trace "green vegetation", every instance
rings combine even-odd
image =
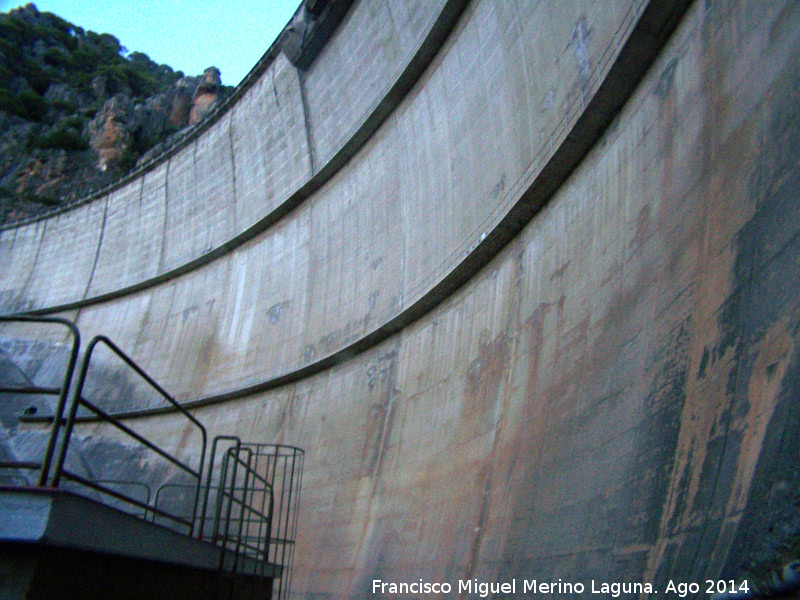
[[[0,110],[19,116],[26,120],[38,122],[42,121],[47,111],[48,106],[46,102],[41,96],[34,92],[28,90],[24,90],[18,94],[14,94],[8,90],[0,88]]]
[[[198,79],[192,78],[179,87],[174,84],[185,75],[165,65],[155,63],[143,52],[129,52],[114,35],[85,30],[51,13],[39,12],[32,3],[0,15],[0,223],[40,213],[49,207],[73,200],[109,184],[132,169],[143,155],[188,124],[192,93],[188,86],[196,86]],[[101,158],[97,145],[114,149]],[[233,89],[222,86],[221,97]]]
[[[96,98],[104,93],[110,95],[123,92],[134,98],[144,98],[165,90],[184,75],[181,71],[175,72],[169,66],[156,64],[145,53],[133,52],[126,56],[127,51],[114,35],[84,30],[50,13],[39,13],[34,23],[25,20],[23,10],[0,15],[0,110],[34,122],[43,122],[50,111],[61,112],[69,109],[71,103],[64,100],[47,101],[43,96],[53,83],[62,83],[87,97]],[[98,84],[103,88],[102,93],[97,90]]]
[[[139,155],[129,149],[124,149],[119,160],[119,167],[122,172],[127,172],[135,166],[137,159]]]
[[[46,149],[61,149],[79,151],[85,150],[89,148],[88,144],[80,135],[80,133],[70,128],[59,128],[47,135],[34,137],[31,143],[32,147]]]

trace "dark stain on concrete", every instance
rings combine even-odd
[[[369,306],[368,309],[368,313],[372,311],[375,307],[380,293],[379,289],[370,293],[368,302]],[[368,315],[366,319],[368,322]]]
[[[161,486],[167,483],[185,484],[189,481],[179,473],[171,473],[171,463],[130,439],[133,444],[126,444],[105,437],[100,433],[89,433],[81,426],[73,433],[65,460],[65,471],[104,485],[118,492],[143,502],[147,502],[148,492],[151,501]],[[37,461],[43,456],[49,433],[45,431],[22,431],[7,439],[2,449],[10,454],[4,458],[22,461],[30,460]],[[90,488],[76,484],[64,478],[61,486],[106,503],[130,510],[131,506],[98,493]]]
[[[478,356],[468,365],[463,407],[459,421],[461,425],[460,437],[464,440],[486,433],[495,427],[497,420],[497,413],[509,367],[510,353],[510,339],[502,332],[494,340],[479,341]]]
[[[6,393],[0,393],[0,441],[8,436],[8,431],[16,429],[19,423],[19,415],[34,406],[38,410],[47,406],[46,400],[34,395],[26,395]],[[11,388],[28,387],[34,385],[25,371],[4,351],[3,347],[8,347],[12,342],[4,340],[0,347],[0,385]]]
[[[799,538],[800,518],[786,518],[791,512],[797,513],[799,493],[795,449],[792,460],[785,452],[787,436],[798,437],[798,424],[785,422],[788,398],[797,398],[800,388],[789,376],[785,359],[771,356],[789,338],[796,345],[800,320],[800,212],[796,191],[800,185],[800,109],[800,74],[788,66],[781,85],[773,86],[771,123],[760,135],[760,150],[747,187],[756,212],[738,233],[729,294],[717,314],[717,338],[704,345],[697,370],[698,381],[715,373],[723,376],[723,398],[708,398],[709,416],[714,417],[707,434],[692,450],[676,477],[674,506],[665,532],[667,539],[656,574],[657,585],[667,577],[700,580],[708,576],[740,579],[754,573],[759,565],[777,562],[775,549]],[[714,27],[707,25],[721,17],[713,5],[706,15],[705,43],[714,44]],[[790,491],[779,502],[772,502],[772,487],[775,481],[783,482]],[[752,159],[736,147],[718,160],[736,160],[738,165]],[[768,382],[785,372],[774,414],[770,410],[776,400]],[[690,500],[688,493],[689,471],[696,462],[696,487]],[[734,519],[740,515],[736,507],[746,500],[747,505],[738,531]],[[751,483],[747,474],[755,455],[759,463]],[[763,443],[757,437],[765,419],[769,419]],[[773,436],[774,430],[781,431],[779,442]],[[716,65],[711,72],[718,73],[724,66]]]
[[[491,194],[493,198],[498,198],[504,190],[506,186],[506,174],[503,174],[496,185],[491,189]]]
[[[646,204],[640,211],[637,218],[636,233],[629,243],[629,247],[633,249],[636,252],[641,252],[643,248],[652,237],[652,228],[650,216],[650,206]]]
[[[667,65],[662,71],[657,82],[655,89],[655,94],[661,98],[667,98],[672,87],[679,60],[678,58],[672,58]]]
[[[372,583],[374,579],[385,581],[395,581],[394,576],[397,560],[394,554],[394,550],[400,541],[400,536],[395,528],[390,527],[385,521],[381,521],[376,524],[376,529],[369,541],[369,546],[364,553],[367,562],[360,571],[363,575],[353,582],[348,598],[377,598],[392,597],[387,594],[379,594],[373,593]],[[315,594],[314,597],[321,599],[325,597],[335,598],[339,596],[331,591],[327,594]],[[415,581],[416,575],[406,581]]]
[[[190,396],[199,397],[206,391],[209,378],[211,366],[219,360],[219,343],[217,339],[217,330],[214,324],[213,315],[209,314],[207,322],[201,325],[207,328],[207,332],[200,339],[200,343],[196,350],[196,360],[189,383],[189,387],[188,391]]]
[[[93,357],[83,390],[83,396],[103,410],[113,413],[152,406],[157,402],[154,396],[146,393],[143,385],[136,385],[135,374],[124,367],[103,363]]]
[[[800,72],[795,67],[800,57],[800,51],[796,51],[778,84],[773,86],[770,122],[762,136],[759,155],[749,183],[749,190],[759,209],[739,233],[735,273],[737,314],[725,315],[740,323],[736,351],[739,366],[729,387],[733,395],[732,414],[745,412],[750,406],[749,383],[758,373],[754,365],[759,353],[759,345],[777,324],[794,345],[794,353],[780,360],[767,360],[765,375],[773,381],[781,362],[788,362],[782,377],[773,415],[767,427],[750,490],[748,502],[723,572],[724,577],[761,576],[800,555],[800,466],[800,413],[797,409],[797,399],[800,395],[800,232],[800,202],[796,199],[800,185]],[[732,439],[726,452],[737,453],[736,439]]]
[[[484,487],[478,515],[476,520],[468,553],[466,558],[467,562],[463,573],[460,579],[469,580],[473,579],[477,565],[488,517],[490,505],[490,497],[492,489],[493,477],[493,465],[490,460],[484,480]],[[467,598],[466,590],[456,596],[458,598]]]
[[[277,324],[280,319],[282,313],[291,303],[287,301],[283,301],[275,304],[270,307],[267,312],[267,316],[271,324]]]
[[[592,67],[589,55],[589,43],[593,33],[593,28],[587,27],[587,18],[584,13],[577,21],[573,29],[570,42],[567,47],[572,47],[578,66],[578,73],[581,80],[586,80],[590,77]]]
[[[182,434],[175,451],[175,455],[179,457],[183,456],[189,442],[192,438],[193,434],[197,434],[199,429],[191,422],[187,422],[183,429]]]
[[[562,277],[567,270],[571,263],[571,260],[568,260],[553,272],[550,278],[551,282],[557,278]]]
[[[368,412],[365,420],[363,432],[364,442],[360,453],[359,468],[361,476],[375,478],[378,474],[379,466],[392,425],[393,419],[393,401],[397,393],[396,387],[397,353],[396,349],[392,349],[371,362],[367,368],[367,386]]]
[[[800,350],[796,349],[782,382],[777,406],[767,429],[751,486],[750,495],[722,575],[726,577],[749,577],[762,582],[785,564],[800,557],[800,469],[797,458],[800,454],[800,413],[797,409],[797,399],[800,394]],[[794,308],[792,333],[796,340],[800,329],[800,310]]]
[[[660,346],[654,353],[653,361],[655,368],[655,372],[652,377],[650,388],[645,398],[644,405],[645,414],[656,414],[666,409],[673,409],[677,406],[681,408],[685,398],[684,390],[688,377],[689,356],[688,352],[691,324],[691,318],[687,318],[674,329],[666,335]]]
[[[703,351],[701,359],[698,370],[698,380],[704,377],[709,363],[710,353],[707,345]]]
[[[538,374],[540,366],[542,348],[544,341],[544,320],[551,307],[550,303],[540,303],[534,312],[525,320],[524,327],[528,332],[528,345],[530,353],[528,365],[527,391],[526,396],[528,403],[532,402],[535,396],[535,389],[538,379]]]
[[[312,362],[316,359],[317,354],[315,346],[309,344],[304,346],[301,353],[301,364],[307,364]]]
[[[562,577],[587,581],[599,573],[613,572],[618,579],[635,581],[645,570],[648,558],[645,548],[658,537],[664,499],[669,486],[688,379],[691,319],[686,319],[668,332],[650,331],[647,309],[652,303],[653,268],[643,267],[638,277],[611,296],[605,313],[591,326],[588,316],[567,327],[564,298],[557,303],[556,328],[546,379],[540,351],[547,337],[542,324],[551,306],[541,305],[528,321],[530,354],[526,415],[531,422],[514,443],[528,465],[513,486],[511,529],[498,569],[500,578],[521,577],[547,579]],[[639,246],[643,246],[654,233],[647,209],[640,213]],[[646,362],[639,359],[645,337],[653,341],[652,356]],[[636,389],[642,364],[650,381],[643,392]],[[631,413],[641,393],[639,413]],[[615,460],[614,452],[631,445]],[[621,553],[612,551],[616,548],[634,548]],[[597,489],[594,482],[597,478],[604,483]],[[622,424],[629,419],[633,427]]]
[[[623,503],[623,517],[630,525],[631,536],[627,543],[653,544],[657,541],[664,503],[670,484],[681,425],[681,416],[686,398],[686,386],[689,370],[689,351],[691,320],[687,318],[659,341],[659,347],[654,356],[651,380],[644,399],[642,420],[635,438],[632,468],[624,492],[626,499]],[[685,486],[679,486],[680,493],[685,493]],[[688,481],[688,474],[684,474],[684,481]],[[677,502],[686,504],[685,498]],[[630,535],[623,531],[622,537]]]

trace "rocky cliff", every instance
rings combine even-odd
[[[212,66],[199,76],[185,76],[166,65],[158,65],[141,52],[128,52],[113,35],[84,30],[50,13],[41,12],[32,3],[0,16],[0,224],[36,215],[83,196],[114,181],[137,164],[154,156],[169,137],[202,120],[232,89],[222,85],[219,70]]]

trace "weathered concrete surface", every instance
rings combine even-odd
[[[314,178],[386,93],[445,3],[426,9],[378,0],[358,2],[306,73],[279,58],[245,97],[197,143],[110,197],[59,217],[1,232],[0,252],[9,268],[0,282],[4,310],[59,310],[77,320],[86,338],[102,330],[145,364],[158,380],[184,400],[232,393],[273,380],[271,389],[196,410],[212,432],[304,447],[307,455],[293,591],[298,598],[371,597],[371,581],[534,580],[652,582],[662,598],[668,582],[751,576],[797,556],[800,429],[795,401],[800,390],[800,204],[797,200],[800,157],[800,7],[794,2],[696,1],[619,115],[545,206],[483,269],[436,307],[358,355],[346,351],[394,320],[468,260],[553,160],[603,82],[648,6],[638,2],[529,3],[522,7],[488,0],[470,1],[415,86],[349,160],[286,214],[238,246],[230,241]],[[180,444],[175,418],[165,414],[138,420],[161,444]],[[80,300],[136,285],[151,277],[156,285],[97,303]],[[96,239],[87,257],[71,251],[76,239]],[[306,370],[329,355],[341,363],[314,374]],[[217,246],[213,261],[180,270]],[[377,60],[362,44],[388,49]],[[324,92],[343,75],[343,89]],[[131,204],[112,214],[111,201]],[[137,242],[122,244],[127,227]]]
[[[126,295],[119,304],[102,306],[100,320],[138,319],[142,322],[121,328],[136,332],[134,345],[147,345],[151,330],[159,338],[170,328],[179,351],[136,352],[170,389],[185,390],[192,396],[221,393],[244,384],[281,377],[341,351],[407,310],[464,261],[496,226],[553,153],[608,69],[643,8],[639,3],[621,2],[614,12],[595,5],[598,42],[592,47],[581,41],[586,18],[552,7],[518,13],[512,9],[475,6],[417,87],[378,133],[314,195],[260,236],[202,268],[146,293]],[[153,277],[169,272],[234,235],[226,212],[234,202],[216,201],[223,209],[213,211],[214,190],[225,186],[229,173],[220,128],[224,129],[225,117],[193,146],[129,186],[101,200],[51,220],[37,243],[42,248],[24,285],[6,291],[7,307],[27,310],[73,303],[139,281],[129,269],[141,269]],[[478,56],[482,44],[509,45],[506,64],[499,55],[487,64],[472,59],[467,74],[458,77],[465,56]],[[360,9],[371,15],[375,8],[367,2],[352,15],[338,39],[361,39]],[[11,255],[33,251],[29,235],[19,247],[13,229],[2,236]],[[318,59],[333,55],[331,71],[345,71],[335,38]],[[218,157],[219,170],[196,168],[202,151]],[[495,35],[482,42],[478,22],[497,20]],[[82,327],[100,331],[91,325],[97,304],[81,312]],[[114,202],[139,203],[145,210],[110,208]],[[145,193],[164,194],[160,212]],[[237,182],[246,180],[249,168],[234,168]],[[282,176],[288,169],[274,164],[264,171]],[[253,161],[276,152],[247,152]],[[127,224],[119,216],[132,211],[139,215]],[[310,136],[317,111],[308,108]],[[175,361],[201,365],[202,374]],[[146,226],[147,214],[164,224]],[[212,186],[198,180],[198,172],[216,183]],[[540,31],[540,21],[560,24]],[[305,94],[311,103],[314,86],[308,85]],[[88,238],[101,245],[95,255]],[[351,112],[368,113],[357,103]],[[543,74],[531,80],[531,68]],[[293,105],[290,97],[275,105]],[[237,367],[241,359],[253,366]],[[253,181],[265,179],[256,172]]]

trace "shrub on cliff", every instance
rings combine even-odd
[[[85,30],[51,13],[41,12],[32,4],[0,15],[0,191],[0,221],[31,214],[22,204],[35,201],[34,212],[57,201],[70,201],[110,183],[145,158],[153,155],[167,138],[209,112],[230,88],[209,84],[203,77],[188,77],[166,65],[154,63],[144,52],[129,52],[114,35]],[[202,94],[195,93],[199,85],[204,85]]]
[[[59,128],[48,134],[34,137],[31,146],[43,149],[60,149],[76,151],[82,151],[89,148],[89,144],[81,137],[80,133],[73,129],[64,127],[65,128]]]

